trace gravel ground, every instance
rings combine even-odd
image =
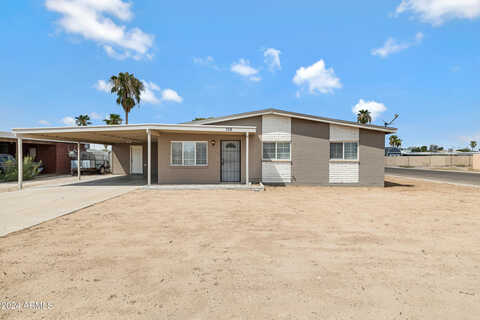
[[[272,187],[263,192],[235,191],[179,191],[139,190],[23,231],[0,238],[0,319],[334,319],[477,319],[480,312],[480,189],[389,177],[386,188],[320,187]],[[38,302],[34,306],[23,302]]]

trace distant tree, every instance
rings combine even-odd
[[[357,122],[363,124],[367,124],[371,123],[372,120],[371,115],[369,111],[365,109],[361,109],[363,110],[359,110],[357,114]]]
[[[394,147],[398,147],[397,148],[401,146],[402,142],[402,141],[398,136],[394,135],[392,135],[391,137],[390,135],[389,142],[390,146]]]
[[[209,119],[214,118],[212,117],[197,117],[192,120],[193,121],[197,121]]]
[[[437,152],[443,150],[443,147],[439,147],[438,145],[432,144],[431,146],[430,144],[429,151],[432,152]]]
[[[128,116],[129,112],[133,109],[135,105],[140,103],[141,99],[141,93],[144,89],[143,83],[139,80],[132,74],[127,73],[119,73],[116,77],[115,75],[110,78],[110,82],[112,86],[111,93],[117,93],[117,98],[116,103],[122,106],[122,107],[125,112],[125,123],[128,124]]]
[[[427,152],[428,151],[428,147],[426,146],[421,146],[420,148],[420,152]]]
[[[109,118],[102,120],[108,125],[118,125],[122,124],[122,118],[117,114],[111,114],[110,113]]]
[[[91,125],[90,118],[89,116],[85,114],[86,115],[80,115],[76,117],[75,118],[75,122],[77,126],[86,126]]]
[[[474,151],[475,147],[476,149],[477,143],[476,141],[470,141],[470,144],[469,145],[472,151]]]
[[[469,152],[472,150],[468,148],[460,148],[462,149],[458,149],[455,151],[462,152]]]

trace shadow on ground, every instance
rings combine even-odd
[[[389,181],[385,180],[384,183],[384,187],[388,188],[395,187],[414,187],[414,185],[410,184],[402,184]]]
[[[107,177],[103,179],[100,179],[89,181],[66,184],[63,186],[143,186],[147,184],[146,178],[143,176],[116,176],[114,177]]]

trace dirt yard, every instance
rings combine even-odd
[[[480,312],[480,189],[391,178],[387,188],[307,187],[267,188],[266,192],[232,191],[174,191],[140,190],[24,231],[0,239],[0,302],[20,302],[18,310],[0,310],[1,319],[479,319]],[[44,302],[50,307],[34,310],[23,305],[23,301]]]

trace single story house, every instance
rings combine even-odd
[[[274,109],[266,109],[179,124],[138,124],[103,126],[48,128],[13,129],[19,139],[28,138],[46,138],[91,143],[112,144],[112,170],[114,174],[146,175],[148,183],[169,184],[259,183],[278,184],[384,186],[384,155],[385,135],[397,132],[394,128],[363,124]]]

